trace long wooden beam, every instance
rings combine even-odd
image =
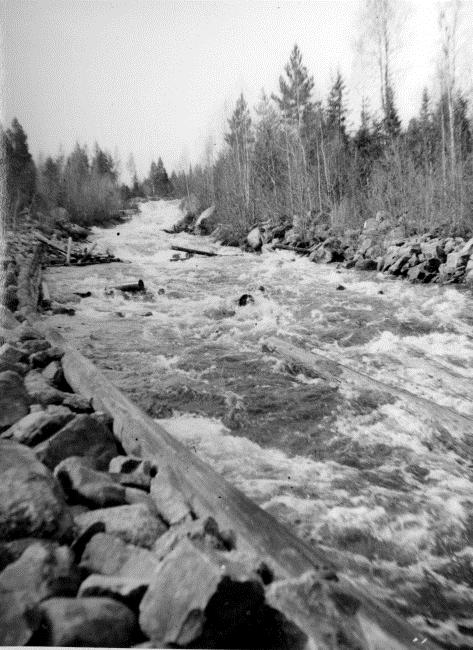
[[[264,558],[269,558],[282,576],[297,577],[307,571],[325,572],[335,567],[323,551],[302,541],[296,535],[234,487],[134,404],[102,374],[99,370],[60,335],[57,330],[41,327],[41,323],[35,322],[52,343],[63,348],[65,352],[62,362],[66,379],[73,389],[91,399],[95,409],[104,410],[113,416],[114,433],[128,454],[153,457],[170,472],[174,482],[198,516],[213,516],[221,528],[236,531],[238,549],[251,551]],[[337,572],[338,581],[329,584],[329,588],[355,597],[361,604],[356,616],[367,642],[360,645],[363,650],[400,650],[417,647],[422,640],[422,648],[433,650],[438,646],[382,604],[363,587],[358,587],[351,579]]]
[[[408,412],[418,417],[435,428],[439,434],[439,440],[448,447],[469,458],[473,458],[473,419],[457,412],[449,407],[443,406],[415,394],[402,387],[394,386],[373,378],[346,365],[333,360],[319,352],[314,352],[301,348],[275,337],[271,337],[263,343],[263,349],[289,362],[297,365],[329,381],[350,383],[362,388],[372,389],[402,400]]]
[[[218,256],[216,252],[193,248],[176,245],[171,245],[171,249],[176,251],[185,252],[189,253],[202,255],[211,257]]]

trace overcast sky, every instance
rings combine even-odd
[[[129,152],[134,154],[139,174],[147,173],[151,160],[161,156],[169,172],[185,160],[197,162],[210,135],[217,143],[239,93],[243,91],[251,107],[256,104],[262,87],[269,94],[277,90],[278,78],[296,41],[306,64],[315,79],[315,97],[325,97],[338,67],[344,75],[349,93],[350,121],[356,122],[362,94],[368,96],[373,110],[379,106],[377,81],[373,69],[364,66],[354,46],[359,34],[359,0],[295,2],[267,0],[220,2],[144,0],[3,0],[2,122],[9,122],[16,115],[26,130],[33,155],[57,153],[60,143],[67,154],[76,140],[91,145],[96,139],[102,147],[119,154],[124,168]],[[402,118],[406,121],[418,107],[423,85],[432,85],[438,48],[437,3],[433,0],[413,0],[393,69],[396,98]],[[471,17],[473,2],[465,0]]]

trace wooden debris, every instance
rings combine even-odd
[[[67,251],[55,242],[49,239],[40,233],[35,234],[38,241],[47,246],[55,252],[62,254],[60,259],[52,255],[49,260],[49,265],[86,265],[106,263],[117,262],[123,261],[109,253],[105,254],[93,254],[97,244],[93,243],[90,247],[84,249],[78,246],[74,250],[72,247],[72,238],[68,239]]]
[[[171,245],[171,249],[177,251],[189,253],[202,255],[212,257],[217,256],[219,255],[215,252],[206,250],[198,249],[175,245]]]
[[[139,279],[137,283],[131,283],[115,286],[114,288],[121,291],[135,293],[140,292],[144,292],[146,291],[145,286],[143,280]]]

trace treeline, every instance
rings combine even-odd
[[[4,129],[0,124],[0,170],[2,182],[2,210],[6,227],[14,227],[23,208],[27,207],[36,212],[47,213],[56,207],[65,208],[74,222],[86,226],[104,223],[117,216],[132,198],[165,198],[173,195],[173,187],[160,157],[157,163],[152,162],[148,176],[141,183],[138,179],[132,156],[130,158],[133,169],[131,186],[120,182],[119,163],[109,152],[105,151],[96,143],[90,155],[87,147],[77,143],[69,155],[60,154],[55,157],[50,156],[35,163],[29,150],[27,136],[22,126],[15,117],[10,128]]]
[[[228,238],[242,236],[252,225],[270,222],[274,225],[294,223],[302,237],[310,238],[311,231],[322,219],[338,229],[355,228],[382,209],[409,232],[440,228],[451,233],[464,234],[473,230],[473,125],[468,116],[469,106],[467,99],[446,76],[442,77],[440,96],[434,101],[425,88],[418,114],[403,128],[398,114],[387,62],[382,74],[382,117],[370,114],[367,104],[363,103],[359,126],[355,132],[349,132],[347,125],[346,85],[339,72],[325,100],[313,101],[314,80],[303,62],[301,53],[296,44],[279,82],[279,91],[270,97],[263,95],[252,116],[243,94],[238,99],[225,138],[225,144],[215,160],[180,173],[173,180],[177,193],[194,201],[194,209],[204,209],[214,202],[219,220]]]

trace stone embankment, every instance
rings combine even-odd
[[[466,240],[461,237],[445,236],[434,230],[423,234],[408,234],[404,226],[394,222],[385,212],[379,211],[375,218],[368,219],[361,230],[342,230],[331,227],[328,217],[311,219],[310,227],[297,218],[277,226],[269,223],[253,227],[244,238],[223,240],[223,244],[238,245],[249,251],[260,251],[264,243],[274,248],[286,249],[308,256],[311,261],[319,263],[335,263],[344,268],[354,268],[358,270],[383,272],[390,275],[405,278],[412,282],[449,284],[454,283],[464,283],[473,288],[473,238]],[[212,206],[198,216],[191,213],[185,215],[175,228],[175,232],[185,231],[198,235],[211,235],[217,240],[222,240],[222,231],[215,208]]]
[[[322,263],[338,263],[341,267],[367,271],[374,270],[394,276],[406,278],[412,282],[433,283],[465,283],[473,287],[473,238],[466,241],[460,237],[447,237],[431,232],[420,235],[407,236],[404,226],[394,226],[391,220],[383,213],[378,213],[377,217],[366,221],[362,231],[347,231],[341,236],[333,235],[328,227],[320,223],[312,240],[298,240],[294,227],[283,234],[261,231],[261,240],[277,247],[279,244],[298,247],[299,252],[306,251],[311,261]],[[256,238],[254,231],[248,235],[248,243]]]

